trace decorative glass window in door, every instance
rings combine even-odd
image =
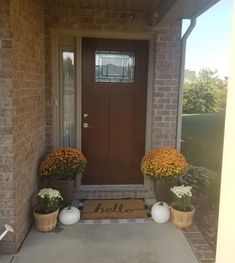
[[[106,51],[105,51],[96,51],[95,55],[96,73],[96,79],[95,77],[96,82],[107,83],[132,83],[134,82],[135,60],[135,53],[133,52]]]
[[[62,86],[61,91],[61,95],[62,111],[61,118],[62,116],[61,123],[62,129],[61,143],[63,147],[76,147],[75,130],[75,53],[72,51],[62,51],[62,56],[61,79]]]

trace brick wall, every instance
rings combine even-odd
[[[16,251],[21,244],[30,226],[32,217],[32,210],[37,181],[36,174],[39,160],[45,151],[45,102],[44,73],[44,35],[43,4],[43,0],[12,0],[10,3],[10,17],[8,17],[8,22],[11,39],[7,39],[1,40],[2,48],[12,59],[4,58],[3,80],[1,78],[1,90],[5,98],[1,103],[1,112],[1,122],[5,126],[1,129],[1,133],[6,133],[5,137],[1,137],[0,146],[1,153],[7,146],[9,154],[5,154],[0,157],[0,163],[6,171],[0,178],[6,181],[2,185],[5,195],[1,199],[1,203],[4,207],[3,212],[6,217],[0,223],[6,222],[12,224],[15,230],[14,235],[9,235],[10,240],[6,240],[0,243],[1,252],[7,251],[8,253]]]
[[[12,36],[10,28],[10,0],[8,1],[0,1],[0,233],[4,230],[3,225],[7,223],[15,226],[14,191],[14,172],[13,161],[14,157],[13,134],[12,107],[12,95],[13,91],[12,86]],[[5,238],[5,242],[0,242],[0,251],[4,251],[11,250],[15,235],[9,235]]]
[[[177,118],[178,101],[179,91],[179,78],[180,68],[181,46],[181,21],[175,21],[175,22],[157,30],[156,33],[155,58],[155,70],[153,92],[153,110],[152,114],[153,118],[152,125],[152,146],[155,147],[163,146],[176,147]]]

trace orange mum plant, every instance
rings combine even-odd
[[[59,148],[54,150],[46,156],[46,157],[42,162],[39,169],[39,176],[43,176],[57,180],[67,180],[74,179],[76,175],[77,174],[82,172],[85,170],[87,162],[85,157],[84,156],[79,150],[72,148]]]
[[[182,154],[177,150],[173,148],[158,148],[152,150],[145,155],[142,160],[141,165],[141,170],[144,176],[157,180],[158,179],[167,179],[165,180],[173,179],[180,176],[184,175],[187,171],[188,169],[188,165],[186,160]]]

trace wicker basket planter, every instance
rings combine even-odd
[[[57,218],[59,210],[59,209],[51,213],[47,214],[41,214],[36,212],[36,208],[33,212],[36,226],[37,229],[42,232],[48,232],[53,230],[56,226],[57,222]]]
[[[171,207],[171,215],[172,223],[176,226],[182,229],[184,229],[190,227],[192,225],[192,221],[195,210],[195,209],[192,205],[192,210],[187,212],[181,211],[178,210],[173,207]]]

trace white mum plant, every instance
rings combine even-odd
[[[192,191],[192,187],[190,186],[186,186],[182,185],[180,186],[175,186],[170,189],[171,192],[173,193],[175,202],[174,202],[173,206],[177,209],[181,211],[190,211],[192,208],[191,203]]]
[[[44,214],[52,213],[58,209],[60,205],[60,203],[63,199],[59,191],[51,188],[44,188],[40,190],[37,195],[38,197],[38,203],[37,212]]]
[[[51,188],[45,188],[41,189],[38,193],[38,196],[42,198],[48,197],[51,198],[57,198],[57,197],[63,200],[61,196],[59,191]]]

